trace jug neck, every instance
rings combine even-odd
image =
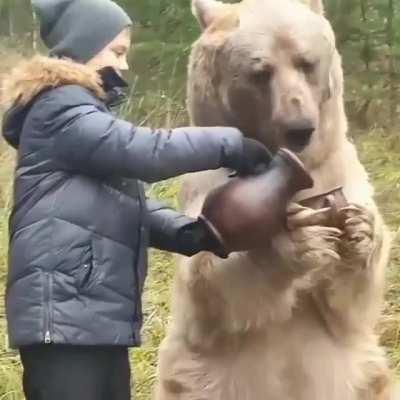
[[[271,168],[272,167],[284,168],[287,172],[287,176],[290,182],[290,186],[292,187],[293,191],[298,191],[311,188],[314,184],[313,180],[311,176],[306,170],[302,162],[294,153],[287,149],[282,148],[279,149],[272,162]]]

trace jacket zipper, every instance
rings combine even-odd
[[[45,326],[44,340],[45,344],[49,344],[52,343],[52,338],[50,326],[51,310],[51,285],[52,277],[50,273],[46,272],[44,276],[45,277],[44,288],[44,298],[45,322],[44,326]]]
[[[142,235],[143,235],[142,231],[143,227],[142,226],[144,217],[143,213],[146,212],[145,207],[142,190],[138,181],[136,181],[136,185],[138,193],[139,203],[139,210],[138,233],[138,239],[136,255],[136,262],[134,267],[135,281],[136,298],[135,305],[135,318],[138,319],[140,318],[141,308],[141,299],[139,278],[139,274],[138,270],[139,266],[138,263],[140,260],[141,250]]]
[[[50,331],[46,331],[45,336],[45,340],[44,338],[45,344],[51,344],[51,336]]]

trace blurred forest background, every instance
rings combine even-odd
[[[400,219],[400,26],[400,0],[325,0],[327,15],[334,28],[345,71],[346,107],[351,126],[350,135],[357,145],[363,161],[371,175],[377,191],[377,200],[396,238],[389,270],[386,307],[379,329],[383,343],[387,348],[394,370],[400,372],[400,341],[399,337],[400,293],[400,253],[397,236]],[[131,89],[129,101],[122,111],[125,117],[142,124],[172,127],[187,123],[185,104],[186,64],[191,44],[199,34],[198,26],[190,11],[190,0],[116,0],[126,9],[136,22],[133,50],[130,57],[132,69],[129,75]],[[137,400],[149,400],[156,367],[155,358],[158,345],[163,336],[168,319],[170,281],[173,273],[173,259],[169,254],[152,252],[152,267],[146,290],[146,323],[144,329],[144,348],[132,351]],[[3,300],[7,250],[7,217],[9,210],[14,155],[0,139],[0,400],[19,400],[23,398],[20,383],[20,366],[17,354],[8,348],[5,327]],[[0,0],[0,79],[7,79],[6,72],[21,59],[39,51],[45,51],[38,37],[37,22],[31,8],[30,0]],[[152,194],[174,204],[180,181],[172,180],[151,186]]]

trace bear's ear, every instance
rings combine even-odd
[[[316,13],[320,15],[324,15],[324,7],[323,0],[309,0],[309,5],[311,9],[312,10]]]
[[[215,0],[192,0],[192,11],[194,15],[197,19],[200,25],[203,30],[210,26],[220,14],[223,8],[224,8],[224,4],[219,1]]]

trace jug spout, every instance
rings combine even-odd
[[[301,190],[312,188],[314,184],[313,180],[309,173],[306,170],[303,163],[301,161],[294,153],[289,150],[285,148],[279,149],[275,158],[275,161],[280,163],[281,168],[285,168],[290,169],[287,175],[290,180],[289,185],[293,194]]]

